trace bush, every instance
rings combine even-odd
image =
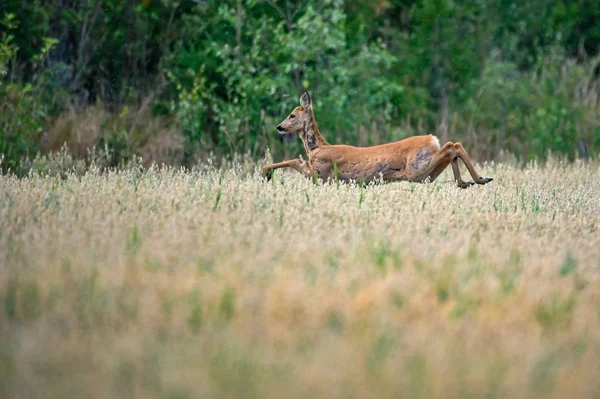
[[[600,58],[578,63],[568,57],[557,48],[553,48],[536,63],[533,73],[520,72],[514,63],[492,59],[484,69],[481,78],[472,81],[472,91],[478,94],[467,101],[462,113],[473,125],[480,135],[485,136],[496,153],[503,149],[510,151],[526,159],[543,157],[549,152],[563,153],[572,158],[576,156],[588,157],[593,150],[600,148],[600,120],[599,83],[594,74],[600,63]]]
[[[148,1],[112,0],[27,2],[6,0],[0,36],[0,152],[4,154],[3,171],[17,168],[21,159],[31,159],[39,152],[59,151],[65,141],[72,156],[85,158],[89,148],[97,147],[110,154],[110,164],[116,166],[141,156],[146,164],[162,162],[192,166],[200,156],[214,153],[219,157],[235,157],[236,153],[262,156],[270,147],[276,158],[295,156],[303,151],[299,140],[287,140],[276,134],[274,127],[298,104],[298,96],[305,87],[313,96],[318,122],[329,142],[364,146],[400,139],[409,135],[435,133],[443,140],[462,140],[476,160],[503,158],[508,153],[523,160],[545,156],[549,152],[585,157],[592,156],[600,150],[598,61],[593,58],[600,50],[600,34],[594,23],[600,16],[600,9],[590,0],[573,3],[564,0],[517,2],[502,0],[457,2],[448,0],[373,1],[315,0],[164,0]]]
[[[15,19],[15,14],[4,14],[0,24],[5,30],[0,37],[0,74],[5,79],[0,79],[0,153],[5,155],[1,171],[17,168],[23,158],[34,155],[38,151],[40,141],[44,134],[44,128],[48,119],[51,115],[53,105],[62,98],[60,90],[56,90],[51,79],[51,70],[43,68],[46,57],[56,42],[51,38],[44,38],[42,47],[35,56],[32,66],[36,73],[30,82],[24,82],[15,75],[14,67],[19,49],[15,42],[14,32],[20,24]]]
[[[298,97],[302,88],[309,88],[314,95],[319,122],[331,141],[355,141],[361,128],[389,131],[394,107],[391,101],[402,93],[402,87],[386,77],[396,59],[380,41],[358,46],[349,46],[344,33],[345,17],[342,0],[328,1],[319,12],[310,3],[291,27],[268,14],[244,24],[241,31],[242,45],[236,45],[226,33],[208,43],[199,42],[195,48],[182,52],[170,76],[180,94],[172,103],[172,107],[191,150],[208,146],[216,148],[224,155],[236,152],[262,152],[265,145],[277,146],[274,127],[298,104]],[[237,13],[232,6],[221,4],[214,24],[234,31],[239,21],[231,17]],[[190,35],[198,38],[205,27],[192,18],[190,28]],[[245,1],[245,11],[252,14],[262,4],[252,1]],[[185,69],[185,64],[202,67]],[[368,138],[361,141],[363,145],[372,140]],[[218,67],[211,68],[216,59]],[[212,13],[207,7],[203,12]]]

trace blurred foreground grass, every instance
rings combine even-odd
[[[341,184],[316,185],[296,174],[278,172],[269,184],[262,181],[251,164],[186,173],[169,169],[88,174],[63,178],[32,176],[22,179],[0,175],[0,396],[6,398],[264,398],[463,398],[600,397],[600,169],[598,163],[565,165],[553,162],[545,166],[485,165],[481,174],[496,178],[490,185],[462,190],[455,187],[448,172],[432,185],[401,183],[362,188]]]

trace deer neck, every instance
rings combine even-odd
[[[310,112],[310,115],[307,121],[304,122],[303,129],[301,133],[301,138],[304,145],[306,151],[309,155],[319,147],[330,145],[321,135],[317,125],[316,121],[312,112]]]

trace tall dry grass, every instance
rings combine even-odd
[[[109,152],[105,163],[117,164],[130,160],[136,156],[141,158],[144,165],[148,167],[153,164],[166,164],[178,167],[183,161],[185,139],[177,129],[171,126],[167,118],[153,115],[151,108],[151,97],[138,108],[131,108],[125,107],[117,114],[107,112],[103,106],[99,104],[87,107],[82,110],[71,109],[58,116],[52,123],[41,139],[40,148],[41,152],[50,156],[67,148],[70,155],[76,159],[85,159],[89,160],[91,151],[95,148],[99,151]]]
[[[493,184],[462,191],[452,184],[450,173],[431,185],[400,183],[362,188],[341,184],[316,185],[296,174],[278,172],[270,183],[262,182],[253,164],[186,172],[170,169],[100,173],[94,171],[64,179],[35,175],[22,179],[0,175],[0,396],[7,398],[120,398],[367,398],[456,398],[461,397],[532,398],[563,397],[594,398],[600,396],[600,165],[553,162],[543,167],[530,165],[522,170],[508,165],[485,164],[482,175],[495,177]]]

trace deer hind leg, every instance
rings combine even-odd
[[[429,176],[429,181],[432,182],[436,180],[443,171],[447,168],[451,161],[451,157],[449,156],[445,156],[447,157],[441,159]]]
[[[307,177],[313,177],[314,173],[307,163],[299,159],[295,159],[273,164],[265,165],[262,169],[262,176],[266,178],[267,180],[271,180],[274,170],[287,167],[292,168],[299,172]]]
[[[458,157],[461,159],[467,168],[475,183],[480,184],[484,184],[488,183],[493,180],[492,178],[482,177],[478,174],[473,165],[467,153],[461,143],[457,142],[458,143],[454,143],[454,148]]]
[[[451,155],[446,156],[448,157],[442,159],[439,164],[435,167],[434,171],[429,175],[429,182],[434,182],[448,166],[451,165],[452,167],[455,183],[456,181],[459,187],[465,188],[475,183],[471,182],[466,182],[462,181],[460,172],[456,158],[453,160]]]
[[[455,144],[451,142],[447,142],[432,158],[433,171],[429,175],[429,181],[432,182],[446,169],[449,163],[452,167],[455,182],[459,188],[466,188],[474,184],[473,182],[466,182],[462,180],[457,160],[458,155],[455,149]]]

